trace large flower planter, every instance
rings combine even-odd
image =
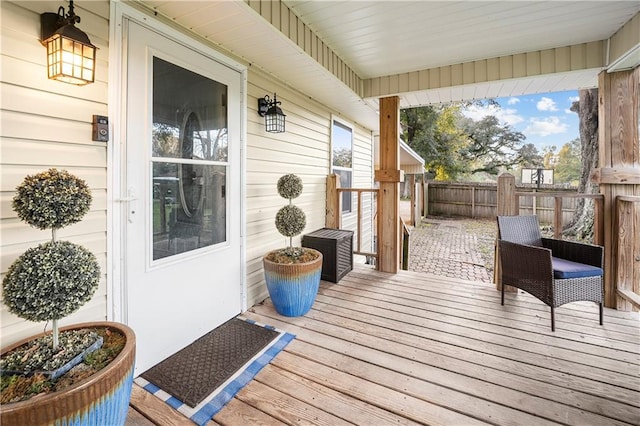
[[[28,400],[3,405],[0,420],[1,425],[97,425],[125,425],[132,387],[135,355],[135,336],[133,331],[124,324],[112,322],[93,322],[73,325],[60,330],[99,327],[106,327],[121,333],[126,337],[126,343],[122,351],[111,363],[95,374],[61,391],[34,397]],[[7,352],[31,340],[29,338],[8,347],[1,352]]]
[[[322,268],[322,254],[315,250],[318,254],[317,259],[306,263],[284,264],[273,262],[267,259],[268,254],[264,256],[263,261],[265,278],[269,294],[276,310],[279,314],[291,317],[304,315],[309,311],[315,300],[319,287]]]

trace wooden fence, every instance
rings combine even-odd
[[[461,183],[439,182],[426,182],[425,187],[425,211],[432,215],[442,215],[475,218],[495,218],[497,214],[497,185],[492,183]],[[576,189],[547,185],[539,190],[532,185],[519,185],[516,190],[520,193],[520,214],[537,214],[541,223],[550,224],[554,222],[555,216],[555,197],[559,194],[574,194]],[[570,222],[579,198],[565,198],[562,207],[562,221],[564,226]],[[524,193],[535,192],[536,196],[528,196]],[[544,192],[549,192],[549,196],[543,196]]]

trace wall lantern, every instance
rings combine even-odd
[[[264,98],[258,98],[258,115],[265,117],[265,128],[267,132],[276,133],[283,133],[285,130],[285,115],[280,107],[276,106],[282,102],[277,101],[276,95],[274,92],[274,97],[272,101],[267,94]]]
[[[47,49],[47,62],[48,78],[78,85],[83,85],[94,82],[96,48],[90,41],[86,33],[74,26],[82,20],[74,12],[73,0],[69,0],[68,13],[65,17],[65,8],[60,6],[57,13],[41,13],[41,42]]]

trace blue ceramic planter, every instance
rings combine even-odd
[[[277,312],[282,315],[290,317],[305,315],[313,305],[318,291],[322,268],[322,254],[316,251],[319,255],[317,259],[311,262],[294,264],[280,264],[267,260],[268,253],[263,259],[265,279],[272,302]]]

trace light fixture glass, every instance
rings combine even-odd
[[[65,16],[64,7],[60,7],[57,14],[51,13],[45,13],[41,15],[42,33],[42,43],[47,49],[47,72],[49,78],[77,85],[83,85],[94,82],[95,76],[95,66],[96,48],[90,41],[86,33],[75,27],[75,24],[80,22],[80,17],[74,14],[73,0],[69,1],[69,13]]]
[[[278,101],[275,93],[272,101],[268,95],[263,98],[258,99],[258,115],[265,117],[265,131],[273,133],[283,133],[285,130],[285,115],[280,107],[276,106],[282,103]]]

